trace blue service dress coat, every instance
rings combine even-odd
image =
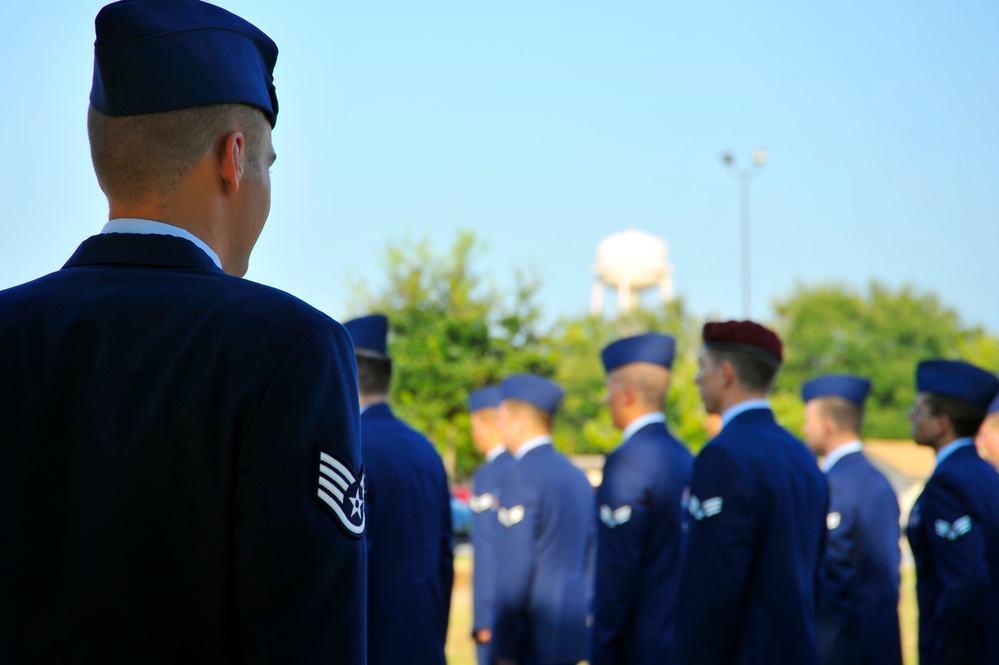
[[[898,608],[899,598],[900,535],[898,502],[895,494],[886,478],[859,451],[844,455],[825,473],[830,493],[825,556],[822,565],[818,620],[818,644],[821,665],[902,665]]]
[[[663,422],[654,422],[646,425],[608,456],[597,497],[598,515],[595,583],[589,661],[593,665],[667,665],[674,662],[674,636],[681,557],[683,495],[691,480],[693,457],[687,448],[673,437]]]
[[[911,512],[907,530],[916,565],[919,614],[919,661],[921,665],[994,664],[999,658],[999,476],[991,466],[979,457],[973,443],[957,449],[937,466]]]
[[[450,495],[442,460],[428,439],[395,417],[387,403],[368,407],[361,416],[362,449],[367,481],[368,609],[368,662],[372,665],[396,665],[400,663],[445,664],[444,653],[453,577]]]
[[[275,663],[364,662],[365,559],[362,514],[350,515],[346,495],[359,498],[361,461],[358,430],[356,374],[350,338],[340,324],[286,293],[224,274],[203,251],[186,239],[158,235],[110,234],[86,239],[62,270],[0,294],[0,527],[0,663]],[[344,501],[321,498],[322,469],[338,466]]]
[[[500,489],[500,508],[496,515],[502,529],[497,540],[496,601],[490,659],[518,660],[522,665],[574,664],[585,658],[586,632],[593,544],[593,491],[584,474],[548,443],[531,450],[513,464],[504,475]]]
[[[689,542],[680,587],[681,612],[676,623],[680,663],[688,665],[793,663],[799,665],[818,663],[816,640],[816,589],[826,532],[827,486],[810,450],[775,422],[770,409],[752,409],[735,416],[695,459],[689,503]]]
[[[502,476],[514,462],[514,458],[505,450],[479,468],[473,478],[473,496],[471,506],[473,515],[471,539],[474,553],[473,582],[473,614],[472,629],[473,635],[483,629],[492,629],[493,620],[496,568],[495,554],[496,540],[500,527],[497,518],[499,487]],[[488,643],[476,645],[480,665],[488,665]]]

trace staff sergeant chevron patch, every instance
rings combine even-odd
[[[316,491],[317,498],[329,511],[350,536],[360,539],[365,529],[365,513],[364,508],[365,480],[362,467],[361,473],[355,474],[347,463],[332,455],[321,451],[319,457]]]
[[[508,508],[503,507],[499,508],[497,515],[498,521],[504,526],[511,527],[517,524],[523,520],[525,516],[525,509],[523,505],[519,505]]]
[[[972,522],[969,516],[965,516],[955,520],[952,524],[940,519],[936,520],[934,524],[935,531],[938,536],[949,541],[954,541],[972,530]]]
[[[696,495],[692,495],[689,500],[688,505],[688,510],[691,516],[697,521],[702,521],[718,514],[722,512],[723,504],[723,499],[720,497],[716,497],[702,501],[700,501]]]
[[[601,521],[610,528],[614,528],[627,522],[631,519],[632,513],[632,509],[630,505],[624,505],[613,511],[609,505],[605,504],[600,507],[599,513]]]

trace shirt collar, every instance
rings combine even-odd
[[[747,411],[757,409],[763,409],[770,410],[770,405],[767,399],[763,398],[756,398],[746,400],[732,406],[721,415],[722,430],[726,426],[737,416]]]
[[[847,455],[853,453],[862,451],[862,445],[860,441],[856,439],[841,445],[825,456],[821,466],[822,472],[827,472],[840,460]]]
[[[486,462],[491,462],[506,451],[505,445],[500,444],[493,447],[487,452],[486,457]]]
[[[221,270],[222,266],[218,256],[205,242],[185,229],[157,221],[134,218],[117,218],[107,222],[100,233],[105,234],[119,233],[124,234],[159,235],[167,235],[186,239],[193,243],[207,254]]]
[[[974,444],[974,439],[969,437],[954,440],[942,448],[937,452],[935,468],[937,468],[944,462],[946,458],[953,454],[957,449]]]
[[[622,443],[627,441],[638,431],[647,425],[654,423],[665,423],[665,417],[663,413],[659,412],[651,412],[638,417],[626,426],[623,431],[622,438]]]
[[[549,435],[542,435],[526,440],[513,455],[518,460],[523,458],[530,451],[543,445],[552,444],[554,439]]]

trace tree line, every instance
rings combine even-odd
[[[707,419],[694,384],[703,318],[690,314],[682,298],[614,319],[584,315],[543,325],[539,278],[517,269],[513,288],[505,292],[488,283],[476,269],[485,247],[472,231],[461,230],[447,250],[436,254],[428,240],[390,242],[383,257],[385,283],[375,292],[363,284],[355,284],[354,314],[385,313],[391,321],[390,349],[394,367],[391,401],[399,416],[429,436],[441,453],[452,478],[463,483],[482,460],[471,444],[466,399],[470,391],[514,373],[530,372],[553,378],[566,392],[555,426],[555,444],[568,454],[601,453],[611,450],[621,438],[604,406],[604,375],[599,353],[604,346],[619,337],[653,331],[674,335],[678,343],[666,413],[672,431],[696,453],[708,440]],[[908,410],[914,399],[914,373],[917,362],[930,357],[961,358],[991,370],[999,370],[999,339],[984,328],[963,326],[958,313],[932,293],[921,293],[908,285],[894,290],[874,280],[862,290],[839,283],[795,284],[791,292],[774,303],[776,318],[765,322],[779,332],[785,344],[785,360],[771,399],[777,418],[792,431],[800,431],[803,410],[799,392],[802,382],[822,373],[850,373],[869,377],[874,385],[867,404],[864,431],[865,438],[909,439]]]

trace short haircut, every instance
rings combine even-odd
[[[751,390],[769,393],[772,389],[780,364],[766,359],[758,355],[727,349],[717,349],[709,347],[707,349],[718,365],[725,361],[729,362],[735,370],[739,382],[743,387]]]
[[[262,165],[261,138],[269,123],[262,110],[243,104],[214,104],[158,113],[132,116],[109,116],[90,106],[88,113],[88,131],[93,165],[101,188],[109,199],[128,204],[143,203],[153,196],[169,199],[219,137],[233,131],[242,131],[248,160],[252,169],[259,171]]]
[[[985,409],[956,398],[936,393],[928,392],[925,396],[924,401],[931,415],[936,416],[947,415],[956,436],[960,438],[971,437],[976,435],[987,414]]]
[[[380,396],[388,395],[391,381],[392,369],[391,358],[386,357],[382,358],[372,357],[366,354],[356,353],[356,358],[359,393],[363,395]]]
[[[851,432],[859,435],[862,429],[864,412],[862,407],[851,401],[840,396],[828,395],[817,398],[821,414],[833,421],[839,430]]]
[[[547,412],[540,409],[532,404],[525,401],[514,399],[507,399],[502,401],[510,411],[519,414],[525,414],[539,425],[550,430],[553,424],[553,416]]]
[[[660,366],[647,363],[630,363],[612,371],[613,378],[621,382],[621,384],[634,390],[643,405],[663,409],[669,389],[670,370]]]

